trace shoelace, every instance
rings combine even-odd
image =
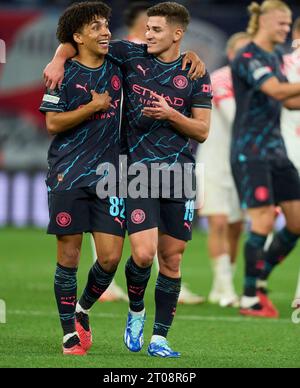
[[[132,316],[131,318],[130,327],[132,334],[134,338],[138,338],[139,335],[143,325],[143,318],[138,316]]]

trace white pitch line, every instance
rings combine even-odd
[[[292,323],[292,320],[288,319],[272,319],[252,318],[239,316],[235,317],[217,316],[181,316],[179,315],[175,318],[179,320],[194,321],[219,321],[237,323],[243,323],[248,322],[246,323],[255,322],[255,323],[262,322],[268,322],[277,324],[282,323],[286,324],[287,323]]]
[[[292,324],[292,319],[268,319],[250,318],[244,317],[210,316],[183,315],[178,314],[176,317],[176,320],[184,321],[217,322],[244,323],[259,323],[257,322],[265,323],[265,322],[277,324],[285,324],[289,323]],[[41,311],[19,310],[8,310],[7,315],[11,315],[28,316],[28,315],[35,316],[47,317],[51,316],[55,316],[59,313],[52,311]],[[92,313],[91,316],[97,318],[120,319],[126,319],[126,315],[107,313]],[[148,317],[153,319],[155,315],[148,315]]]

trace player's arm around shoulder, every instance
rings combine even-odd
[[[65,43],[59,45],[56,51],[54,56],[51,61],[46,67],[43,72],[43,75],[46,88],[48,88],[51,90],[55,90],[56,87],[60,88],[63,82],[64,76],[65,64],[68,59],[72,58],[76,55],[76,51],[71,43]]]
[[[147,54],[147,46],[144,44],[139,44],[135,43],[125,40],[114,40],[110,42],[109,49],[108,58],[118,66],[123,66],[126,61],[130,60],[134,57],[145,57]]]

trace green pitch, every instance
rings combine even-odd
[[[148,314],[145,332],[145,349],[137,354],[130,353],[123,344],[123,331],[128,308],[126,303],[118,303],[96,304],[91,315],[91,322],[94,334],[94,345],[87,357],[81,358],[66,358],[61,355],[61,343],[62,335],[57,315],[53,292],[53,276],[56,256],[55,239],[45,235],[43,231],[28,229],[24,230],[2,229],[0,233],[0,299],[5,300],[7,307],[7,324],[0,324],[0,367],[126,367],[132,368],[143,367],[150,368],[171,367],[300,367],[300,352],[299,348],[300,326],[292,323],[291,318],[292,311],[290,306],[293,299],[300,262],[300,246],[293,254],[273,275],[270,286],[273,291],[271,295],[281,313],[281,320],[275,321],[241,318],[235,309],[223,309],[207,304],[200,306],[179,306],[174,324],[168,338],[174,349],[182,352],[182,358],[178,360],[168,360],[154,359],[146,355],[146,348],[151,335],[154,310],[154,282],[156,275],[153,268],[152,279],[146,295],[146,306]],[[183,278],[193,291],[207,295],[209,291],[211,276],[204,234],[196,233],[185,255],[183,267]],[[83,249],[79,277],[79,293],[83,290],[87,274],[91,264],[90,238],[86,238]],[[124,287],[124,265],[130,251],[127,243],[117,276],[117,282]],[[243,265],[242,259],[240,256],[237,280],[237,288],[241,292]]]

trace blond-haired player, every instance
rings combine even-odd
[[[300,234],[300,180],[296,168],[289,159],[281,132],[280,118],[282,106],[292,109],[300,109],[300,83],[289,83],[285,75],[282,54],[276,50],[277,45],[285,43],[291,28],[292,12],[285,2],[277,0],[267,0],[260,4],[254,2],[249,7],[250,19],[247,31],[253,39],[237,56],[232,65],[233,83],[237,107],[233,130],[231,153],[231,162],[233,174],[243,208],[247,209],[251,224],[250,234],[245,246],[246,269],[244,294],[241,303],[241,314],[251,316],[270,318],[278,317],[278,313],[267,296],[267,280],[274,269],[296,247]],[[268,250],[264,253],[264,248],[268,235],[273,231],[275,220],[275,206],[280,205],[287,221],[286,226],[276,234]]]
[[[230,66],[225,66],[212,73],[212,81],[214,96],[210,134],[207,142],[198,148],[197,163],[204,163],[205,173],[204,185],[205,191],[204,207],[200,210],[200,215],[208,217],[209,229],[208,245],[214,274],[213,286],[209,296],[209,302],[214,303],[219,303],[222,307],[238,305],[238,297],[233,286],[233,278],[237,254],[239,238],[243,227],[243,216],[231,171],[230,162],[230,149],[232,128],[236,107],[233,89],[231,71]],[[239,50],[251,41],[247,32],[240,32],[235,34],[228,40],[226,52],[229,63],[233,60]]]

